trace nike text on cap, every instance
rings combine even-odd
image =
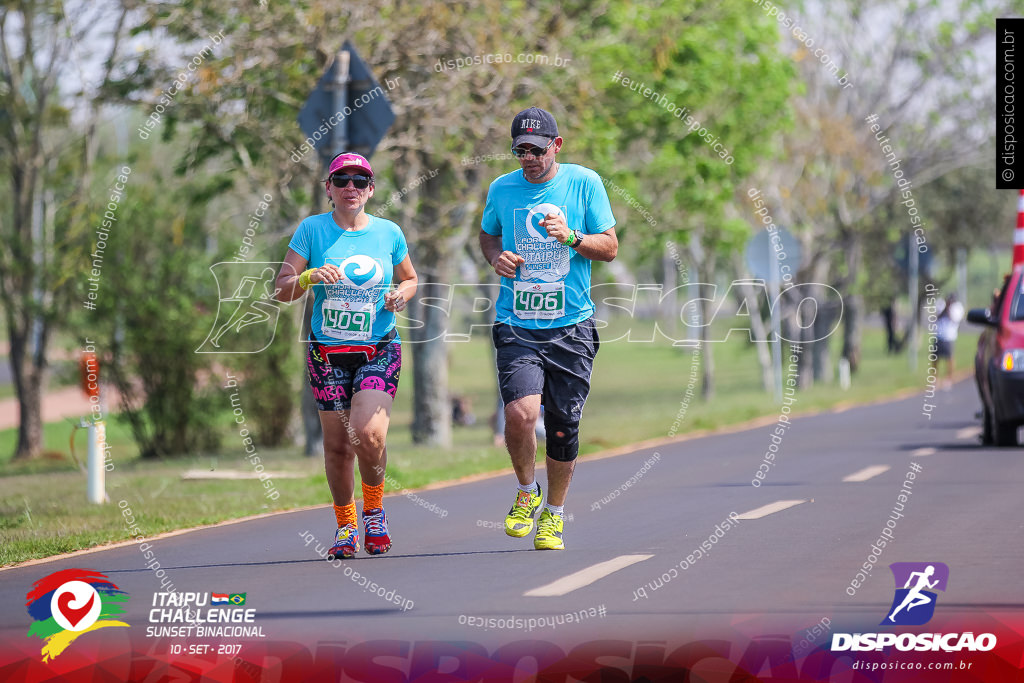
[[[535,106],[519,112],[512,121],[511,134],[513,141],[513,147],[517,147],[523,144],[530,144],[542,148],[547,146],[551,139],[559,136],[556,121],[552,114]]]

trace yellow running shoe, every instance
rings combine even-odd
[[[537,524],[537,532],[534,541],[535,549],[564,549],[563,534],[563,516],[551,513],[546,507],[542,512]]]
[[[523,491],[519,491],[515,502],[505,519],[505,531],[508,536],[517,537],[526,537],[534,528],[534,516],[542,501],[542,492],[538,483],[537,493],[533,494]]]

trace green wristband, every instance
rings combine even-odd
[[[576,234],[574,230],[570,230],[566,241],[561,243],[566,246],[570,246],[575,243],[576,239]]]

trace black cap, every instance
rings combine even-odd
[[[545,147],[550,141],[558,136],[557,124],[553,115],[543,109],[532,107],[518,113],[513,120],[511,130],[513,142],[512,146],[517,147],[523,144],[530,144],[540,147]]]

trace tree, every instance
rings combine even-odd
[[[41,400],[48,376],[47,352],[55,326],[78,303],[82,283],[67,275],[80,272],[79,264],[90,261],[94,243],[89,228],[97,227],[88,211],[92,197],[107,196],[108,178],[94,179],[101,108],[97,93],[120,63],[119,51],[126,31],[127,10],[100,4],[57,5],[29,0],[5,4],[0,13],[0,167],[10,182],[10,195],[0,215],[0,293],[10,346],[10,362],[21,415],[15,459],[30,458],[42,448]],[[78,48],[96,41],[104,45],[105,60],[92,64]],[[98,83],[87,83],[83,72],[92,66],[99,71]],[[70,91],[70,83],[78,83],[81,90]]]
[[[774,199],[773,213],[778,223],[793,226],[801,240],[807,262],[800,274],[802,281],[832,284],[844,297],[843,353],[855,371],[859,357],[864,310],[863,293],[870,282],[889,277],[890,259],[865,259],[866,251],[889,250],[915,231],[906,206],[901,206],[894,225],[878,210],[903,195],[895,174],[913,181],[912,195],[941,175],[991,157],[991,106],[986,75],[993,73],[990,43],[995,17],[1010,10],[1008,3],[966,0],[947,5],[906,0],[898,3],[843,0],[836,2],[807,2],[798,7],[792,26],[779,25],[799,67],[804,90],[794,101],[797,124],[785,140],[786,160],[761,174],[758,181]],[[827,343],[816,343],[801,361],[823,370]],[[935,224],[927,220],[926,239],[932,247],[943,239]],[[915,210],[931,216],[931,209],[918,202]],[[880,143],[889,144],[896,155],[888,158]]]
[[[742,248],[750,233],[749,227],[730,206],[745,196],[749,177],[761,163],[768,162],[779,153],[774,134],[788,123],[789,113],[787,103],[794,71],[781,59],[774,36],[772,20],[752,11],[749,3],[688,0],[665,4],[647,3],[615,4],[598,22],[594,40],[605,45],[592,56],[595,100],[587,110],[591,154],[616,182],[646,204],[657,207],[657,230],[652,230],[637,221],[620,229],[646,257],[663,249],[666,239],[687,246],[699,283],[714,284],[721,265]],[[704,342],[702,397],[710,397],[714,386],[713,346]],[[701,320],[709,321],[713,310],[709,301],[702,301]],[[706,342],[708,326],[700,327],[701,339]],[[701,296],[713,298],[707,287]]]

